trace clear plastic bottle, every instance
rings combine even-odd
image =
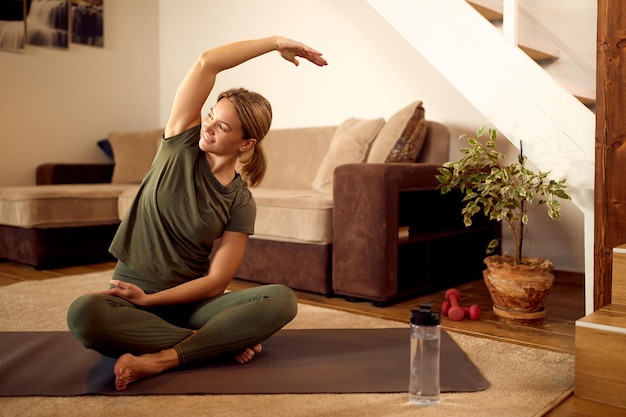
[[[432,304],[423,302],[418,310],[412,310],[410,340],[410,368],[409,401],[414,404],[422,406],[434,405],[440,403],[440,313],[432,310]]]

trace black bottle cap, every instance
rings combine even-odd
[[[440,325],[440,313],[432,310],[432,303],[421,303],[418,310],[412,310],[411,320],[411,324],[418,326],[435,326]]]

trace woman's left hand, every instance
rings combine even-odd
[[[103,292],[103,294],[111,295],[119,297],[128,301],[136,305],[144,306],[148,304],[148,297],[146,293],[139,287],[133,284],[114,279],[110,281],[111,287],[110,289]]]

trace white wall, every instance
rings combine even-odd
[[[103,49],[71,43],[69,49],[54,49],[27,45],[23,53],[0,51],[0,124],[2,131],[0,138],[0,185],[21,185],[34,184],[36,165],[47,162],[108,162],[95,143],[113,130],[141,129],[159,126],[158,5],[152,0],[106,0],[104,22],[105,45]]]
[[[175,0],[161,0],[160,20],[161,28],[161,118],[165,121],[177,85],[187,69],[202,50],[234,40],[279,34],[300,40],[323,52],[329,63],[328,67],[318,68],[305,62],[297,69],[274,53],[220,75],[211,103],[219,91],[236,86],[244,86],[266,94],[273,104],[275,116],[273,127],[301,126],[339,123],[348,117],[374,117],[387,116],[417,98],[425,101],[427,117],[451,124],[456,130],[464,125],[473,128],[481,117],[428,63],[414,54],[412,48],[393,31],[380,25],[380,18],[364,0],[270,0],[259,3],[252,0],[237,0],[228,2],[189,0],[182,3]]]

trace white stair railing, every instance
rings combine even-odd
[[[518,0],[503,0],[503,36],[511,42],[514,46],[518,46],[518,6],[519,8]]]

